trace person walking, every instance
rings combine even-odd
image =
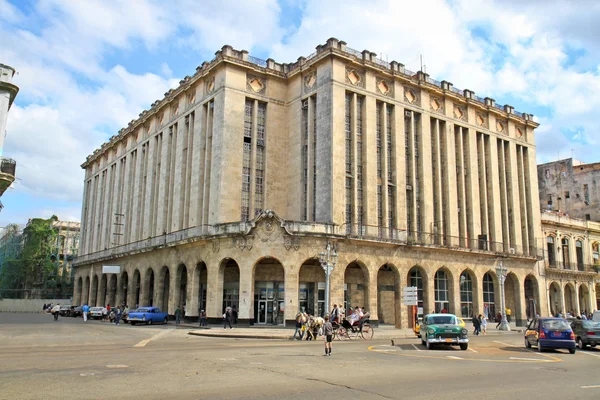
[[[332,324],[335,323],[339,323],[340,313],[340,311],[337,305],[338,304],[334,304],[331,313],[331,320]]]
[[[201,310],[200,313],[200,327],[206,327],[206,314],[205,310]]]
[[[481,325],[481,330],[483,331],[483,335],[487,335],[487,318],[483,315],[480,314],[479,317]]]
[[[224,325],[224,329],[227,329],[227,325],[229,325],[229,329],[233,329],[231,322],[232,318],[232,311],[231,307],[227,307],[224,314],[223,313]]]
[[[117,325],[117,327],[120,323],[121,313],[121,309],[122,308],[118,307],[114,310],[115,314],[115,325]]]
[[[299,311],[296,316],[296,323],[295,325],[296,329],[292,338],[292,340],[302,340],[303,336],[304,333],[302,329],[303,325],[303,316],[301,312]],[[297,334],[298,335],[298,339],[296,339]]]
[[[89,307],[86,302],[82,308],[82,313],[84,321],[85,322],[87,322],[89,310]]]
[[[325,319],[325,323],[323,325],[323,335],[325,342],[324,341],[325,347],[325,356],[331,356],[332,346],[333,328],[329,315],[326,315],[324,319]]]
[[[179,308],[178,307],[175,311],[176,325],[179,325],[180,323],[181,313],[181,309]]]
[[[502,315],[499,311],[496,317],[497,325],[496,324],[496,329],[498,329],[502,322]]]
[[[60,306],[58,302],[51,310],[52,313],[54,317],[54,321],[58,321],[59,314],[60,308]]]
[[[507,322],[510,323],[511,323],[511,318],[512,312],[510,308],[506,308],[506,314]]]
[[[481,327],[481,324],[479,318],[473,314],[472,322],[473,324],[474,329],[474,333],[477,337],[479,335]]]

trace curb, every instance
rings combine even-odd
[[[266,335],[249,335],[245,334],[213,333],[207,333],[201,332],[189,331],[188,334],[189,335],[206,337],[223,338],[233,338],[252,339],[275,340],[291,340],[291,336]]]

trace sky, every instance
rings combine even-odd
[[[492,97],[500,104],[510,104],[518,111],[531,113],[541,125],[536,131],[537,163],[572,157],[588,163],[599,161],[600,56],[600,1],[520,0],[352,0],[338,1],[316,0],[169,0],[0,0],[0,62],[12,66],[18,71],[13,82],[21,88],[9,114],[3,155],[17,160],[17,180],[1,198],[4,208],[0,213],[0,227],[10,223],[25,223],[29,218],[56,215],[63,220],[80,221],[84,173],[80,167],[86,157],[171,88],[177,87],[180,79],[195,72],[195,68],[212,57],[225,43],[264,59],[270,57],[279,62],[295,62],[300,55],[307,56],[332,36],[360,51],[367,49],[386,59],[399,61],[412,70],[419,70],[421,55],[427,72],[435,79],[451,81],[457,88],[474,90],[479,97]]]

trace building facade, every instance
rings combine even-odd
[[[80,222],[70,221],[53,221],[52,226],[57,232],[54,255],[59,263],[59,274],[64,277],[71,277],[73,270],[73,262],[78,253],[79,248],[80,226]]]
[[[494,267],[500,258],[509,269],[505,290],[507,304],[519,324],[534,312],[548,313],[543,281],[543,247],[537,189],[534,130],[538,126],[530,116],[476,95],[473,91],[456,89],[450,82],[433,80],[425,73],[408,71],[401,63],[384,61],[368,50],[357,52],[333,37],[309,56],[289,65],[260,59],[226,46],[146,111],[86,159],[80,254],[76,260],[75,303],[157,305],[173,314],[177,307],[185,308],[187,317],[196,317],[203,308],[211,319],[219,319],[225,306],[236,306],[241,322],[277,324],[292,323],[299,308],[320,315],[324,310],[325,276],[318,257],[329,242],[340,255],[331,277],[331,303],[370,309],[373,320],[406,328],[412,324],[408,308],[400,303],[403,286],[418,286],[419,306],[424,313],[445,309],[462,316],[500,311],[500,288]],[[120,274],[102,274],[102,265],[120,265]]]
[[[540,195],[540,206],[542,210],[555,211],[572,217],[576,219],[588,220],[600,222],[600,191],[598,182],[600,182],[600,162],[588,164],[570,158],[538,165],[538,176]]]
[[[8,158],[2,157],[3,153],[4,142],[8,113],[20,88],[11,82],[15,73],[15,69],[7,65],[0,63],[0,197],[15,180],[16,164],[14,160]]]

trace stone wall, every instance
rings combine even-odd
[[[0,312],[25,313],[35,313],[42,312],[43,304],[49,304],[51,303],[55,305],[58,304],[64,305],[77,304],[72,303],[70,299],[0,299]]]

